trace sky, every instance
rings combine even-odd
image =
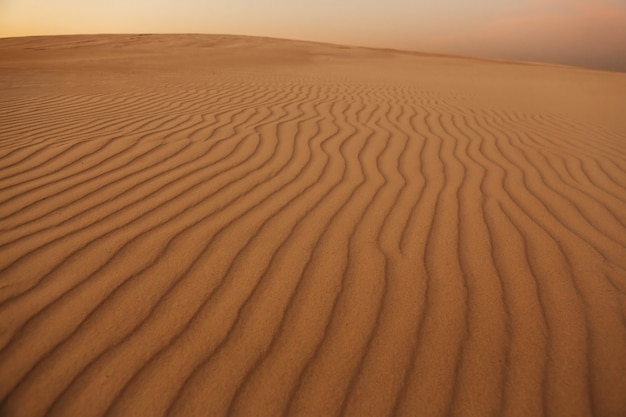
[[[252,35],[413,50],[427,52],[481,56],[485,57],[578,65],[596,68],[626,71],[626,0],[387,0],[383,2],[371,0],[82,0],[0,0],[0,37],[65,34],[118,33],[196,33]]]

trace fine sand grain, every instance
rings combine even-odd
[[[66,416],[512,416],[626,416],[626,75],[557,66],[492,61],[259,38],[191,35],[108,35],[0,39],[0,415],[7,417]]]

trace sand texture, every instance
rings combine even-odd
[[[65,416],[321,416],[626,416],[626,74],[248,37],[183,35],[0,38],[0,416],[8,417]]]

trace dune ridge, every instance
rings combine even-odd
[[[0,64],[4,92],[0,99],[0,414],[8,416],[226,416],[442,416],[626,416],[626,158],[626,121],[616,116],[626,105],[626,76],[571,68],[530,66],[449,57],[401,55],[394,52],[232,36],[158,35],[0,39],[6,58]]]

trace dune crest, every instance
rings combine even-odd
[[[386,416],[626,416],[626,118],[626,75],[546,65],[528,65],[249,37],[188,35],[106,35],[0,39],[0,236],[0,415],[13,417],[56,416]]]

